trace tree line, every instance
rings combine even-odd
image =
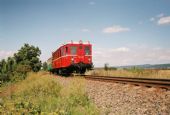
[[[39,58],[41,54],[41,50],[39,48],[32,45],[26,44],[25,44],[18,50],[19,51],[12,56],[14,57],[9,57],[5,60],[6,59],[2,59],[0,62],[0,82],[1,84],[5,82],[14,81],[20,80],[25,78],[27,73],[27,72],[34,71],[32,72],[37,72],[41,69],[42,65],[42,64]]]

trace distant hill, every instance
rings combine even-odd
[[[135,65],[121,66],[116,67],[119,68],[128,68],[137,67],[145,69],[170,69],[170,64],[153,64],[155,65],[148,64],[144,64],[142,65]]]

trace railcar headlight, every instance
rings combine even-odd
[[[74,62],[74,58],[72,56],[71,61],[73,64]]]
[[[72,56],[71,61],[74,61],[74,58]]]
[[[90,57],[89,59],[88,57],[88,61],[91,61]]]

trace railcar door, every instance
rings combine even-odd
[[[89,64],[90,63],[92,62],[91,53],[91,46],[90,45],[86,45],[84,48],[84,54],[85,54],[84,58],[84,62]]]
[[[78,47],[78,54],[79,62],[84,62],[84,47],[81,43]]]

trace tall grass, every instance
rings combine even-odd
[[[90,101],[85,93],[84,80],[79,78],[74,78],[68,86],[64,86],[60,84],[58,80],[51,75],[45,74],[44,72],[40,72],[38,73],[30,73],[26,79],[16,84],[15,83],[15,88],[9,96],[9,94],[1,96],[0,101],[0,114],[45,114],[43,115],[49,114],[70,115],[74,114],[81,115],[94,114],[98,114],[98,110],[96,108]]]
[[[86,74],[91,75],[109,76],[124,77],[132,77],[147,78],[157,78],[170,79],[170,70],[155,70],[143,69],[137,68],[139,69],[132,68],[130,69],[128,69],[124,70],[126,69],[111,70],[107,70],[107,71],[103,69],[95,69],[86,73]]]

